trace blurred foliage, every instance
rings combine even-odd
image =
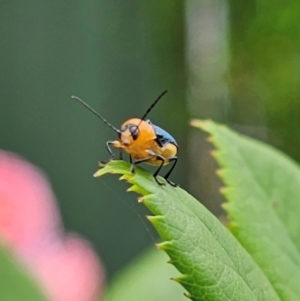
[[[172,265],[167,265],[168,257],[165,253],[155,249],[149,249],[138,258],[133,261],[127,266],[124,269],[114,280],[108,289],[105,301],[137,300],[150,301],[155,301],[159,300],[168,301],[186,301],[186,297],[183,295],[184,289],[169,279],[178,273]]]
[[[0,250],[0,299],[9,301],[11,300],[20,301],[18,300],[27,301],[45,301],[46,299],[37,285],[33,277],[25,267],[20,265],[18,261],[11,253],[11,250],[6,250],[1,247]]]
[[[300,49],[300,2],[296,0],[276,2],[261,0],[250,0],[239,2],[229,0],[230,14],[231,60],[230,71],[231,77],[229,83],[232,105],[232,109],[230,114],[232,122],[249,125],[266,125],[269,133],[268,139],[274,144],[279,147],[299,161],[300,136],[298,132],[300,125],[300,61],[299,57]]]

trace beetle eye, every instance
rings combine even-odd
[[[131,125],[129,129],[131,134],[131,135],[134,141],[135,140],[136,140],[139,134],[139,130],[137,126],[133,125],[132,126]]]

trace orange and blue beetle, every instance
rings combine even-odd
[[[159,181],[157,177],[162,167],[170,163],[174,163],[164,178],[169,184],[175,187],[178,186],[170,181],[169,177],[177,163],[177,159],[178,145],[175,139],[167,132],[158,126],[151,123],[151,120],[145,120],[146,117],[157,103],[168,91],[164,91],[153,103],[141,119],[137,118],[133,118],[126,121],[122,124],[121,129],[118,129],[112,125],[103,117],[80,98],[76,96],[71,96],[78,101],[102,120],[106,124],[116,132],[119,134],[119,140],[107,141],[106,143],[106,147],[110,155],[109,161],[114,159],[115,157],[110,147],[113,146],[120,149],[120,159],[122,159],[122,150],[126,151],[129,155],[131,166],[131,172],[134,173],[136,165],[143,163],[158,166],[157,170],[153,174],[155,181],[160,185],[164,185],[164,183]]]

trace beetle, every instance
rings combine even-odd
[[[111,146],[120,149],[120,159],[122,159],[122,149],[129,154],[131,166],[131,172],[135,173],[135,166],[141,163],[146,163],[151,165],[158,166],[157,170],[153,173],[154,180],[160,185],[164,185],[166,184],[158,180],[158,175],[162,167],[172,162],[172,166],[164,178],[169,184],[175,187],[178,186],[168,179],[177,164],[177,159],[178,145],[176,141],[169,133],[153,123],[149,120],[144,120],[158,102],[168,91],[167,91],[162,92],[145,113],[142,118],[133,118],[126,121],[122,124],[120,129],[118,129],[111,124],[101,115],[80,98],[76,96],[72,96],[72,98],[80,102],[85,107],[93,113],[118,134],[119,140],[111,140],[106,142],[106,147],[110,156],[109,161],[115,159],[115,154],[111,151]],[[108,163],[102,161],[103,164]]]

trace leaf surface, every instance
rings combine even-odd
[[[272,147],[263,143],[239,134],[223,126],[210,121],[193,121],[193,125],[209,133],[211,141],[217,150],[213,154],[221,168],[218,173],[225,185],[222,191],[227,201],[224,207],[228,214],[231,221],[230,229],[235,236],[258,264],[268,278],[280,297],[284,301],[300,301],[300,295],[300,196],[300,170],[298,165],[285,155]]]
[[[143,195],[139,200],[144,203],[153,214],[149,219],[164,241],[157,246],[166,251],[170,258],[172,263],[181,273],[175,280],[182,284],[188,292],[188,296],[193,300],[202,301],[279,301],[278,297],[268,280],[253,260],[232,235],[210,212],[188,193],[179,187],[175,188],[169,185],[159,186],[154,180],[150,173],[141,168],[137,168],[134,175],[130,173],[130,164],[123,161],[111,161],[98,171],[94,176],[99,176],[109,173],[114,173],[124,175],[120,178],[128,180],[132,185],[129,189]]]

